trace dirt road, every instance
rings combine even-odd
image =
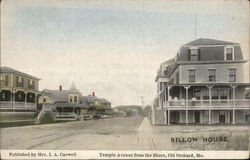
[[[234,149],[249,150],[249,126],[173,126],[152,126],[147,118],[137,117],[130,117],[128,118],[116,118],[96,120],[86,121],[81,121],[66,123],[62,123],[42,125],[29,126],[6,128],[1,128],[1,149],[36,149],[85,150],[91,149],[96,150],[96,149],[101,150],[103,149],[108,150],[114,149],[129,150],[206,150],[236,150]],[[227,137],[227,141],[217,142],[206,142],[202,141],[202,138],[207,137],[219,137],[222,136]],[[173,142],[172,139],[176,138],[181,140],[189,138],[190,137],[199,138],[199,140],[195,142]]]

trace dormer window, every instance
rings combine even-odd
[[[71,104],[73,102],[73,98],[71,96],[69,101],[70,101]]]
[[[224,50],[224,59],[227,60],[234,60],[234,48],[232,47],[225,47]]]
[[[200,49],[198,48],[190,48],[189,51],[189,60],[192,61],[196,61],[200,60]]]
[[[74,96],[74,102],[77,103],[77,96]]]
[[[78,95],[74,94],[70,94],[69,97],[69,101],[68,99],[69,103],[78,103]]]

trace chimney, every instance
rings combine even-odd
[[[60,91],[62,91],[62,85],[60,85],[59,88]]]
[[[95,92],[92,92],[92,95],[95,96]]]

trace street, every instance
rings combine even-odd
[[[33,149],[68,150],[113,150],[171,150],[232,150],[236,148],[243,150],[249,150],[249,126],[187,126],[183,125],[161,126],[152,126],[147,118],[139,117],[130,117],[124,118],[120,117],[118,118],[102,119],[98,120],[82,121],[63,123],[27,126],[5,128],[1,128],[1,149]],[[204,137],[222,137],[223,135],[226,141],[214,142],[204,142]],[[191,137],[200,139],[196,142],[195,141],[189,142],[182,142]],[[177,140],[174,143],[173,139]]]

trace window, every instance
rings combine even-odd
[[[208,89],[204,90],[203,91],[203,98],[204,100],[208,100],[209,98],[209,94]]]
[[[34,89],[34,80],[30,80],[29,78],[28,83],[28,89]]]
[[[220,92],[220,99],[227,99],[228,95],[228,90],[226,89],[221,89]]]
[[[208,75],[209,82],[215,82],[216,80],[216,70],[214,69],[210,69],[208,70],[209,72],[209,77]]]
[[[189,49],[189,60],[192,61],[196,61],[200,60],[200,49],[196,48],[193,48]]]
[[[24,82],[24,78],[17,76],[16,77],[16,86],[19,87],[23,87]]]
[[[74,102],[77,102],[77,96],[74,96]]]
[[[43,98],[43,102],[46,102],[46,98]]]
[[[7,75],[1,75],[1,80],[0,78],[1,82],[1,86],[8,86],[9,76]]]
[[[211,95],[212,97],[210,98],[214,99],[218,99],[219,97],[219,91],[216,89],[212,90],[214,89],[211,90]]]
[[[73,101],[73,99],[70,95],[70,103],[74,102]]]
[[[195,70],[189,70],[189,82],[195,82]]]
[[[236,82],[236,69],[229,69],[229,82]]]
[[[234,48],[232,47],[225,47],[224,52],[225,60],[234,60]]]

